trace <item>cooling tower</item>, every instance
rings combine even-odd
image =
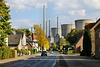
[[[75,25],[73,24],[62,24],[61,26],[62,32],[62,36],[64,36],[64,39],[68,33],[70,33],[71,30],[75,28]]]
[[[93,21],[89,19],[82,19],[80,20],[75,20],[75,28],[81,30],[79,29],[84,29],[85,27],[85,23],[93,23]]]
[[[51,28],[52,37],[55,37],[57,34],[57,28]],[[58,28],[58,33],[60,37],[61,35],[61,28]]]

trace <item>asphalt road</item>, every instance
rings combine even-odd
[[[75,55],[71,55],[67,56],[69,55],[65,55],[61,54],[63,55],[59,55],[57,59],[57,62],[55,67],[100,67],[100,59],[91,59],[90,57],[86,57]]]
[[[37,56],[34,58],[27,59],[16,63],[10,64],[3,66],[4,67],[54,67],[55,63],[56,65],[56,60],[58,53],[54,53],[52,54],[48,54],[48,56]]]

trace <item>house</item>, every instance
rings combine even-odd
[[[79,39],[75,44],[75,53],[80,53],[83,49],[83,44],[84,32]]]
[[[36,37],[32,32],[32,34],[28,34],[27,36],[27,40],[26,40],[28,48],[32,49],[34,49],[32,48],[37,49],[38,52],[38,42],[37,44],[36,40],[37,42]]]
[[[96,50],[97,46],[97,45],[96,41],[97,43],[96,39],[97,40],[95,36],[96,36],[97,32],[97,28],[100,23],[100,19],[99,19],[95,22],[97,23],[86,23],[85,26],[86,24],[85,29],[87,29],[85,30],[90,29],[91,33],[91,37],[92,45],[92,54],[95,55],[97,48]]]
[[[28,34],[26,35],[27,39],[26,37],[26,42],[29,49],[30,47],[30,49],[34,48],[33,44],[34,46],[34,41],[33,40],[35,39],[35,35],[32,33],[33,34]]]
[[[95,29],[95,56],[96,58],[100,58],[100,23]]]
[[[8,35],[8,45],[11,49],[15,49],[17,46],[19,50],[24,49],[25,49],[26,42],[26,38],[25,33],[16,33],[18,34]]]

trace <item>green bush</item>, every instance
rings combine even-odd
[[[34,49],[32,50],[32,54],[35,54],[36,51],[37,54],[37,50],[35,49]]]
[[[2,48],[0,46],[0,59],[2,59]]]
[[[10,48],[6,46],[2,46],[2,59],[8,59],[10,56]]]
[[[17,46],[15,49],[16,51],[17,49],[17,53],[21,52],[18,48]]]
[[[4,59],[13,58],[15,57],[15,51],[6,46],[2,46],[1,48],[0,46],[0,59]]]
[[[14,58],[15,56],[15,51],[11,49],[10,50],[10,58]]]
[[[29,55],[29,50],[25,50],[25,55]]]

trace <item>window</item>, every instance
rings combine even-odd
[[[12,39],[11,42],[13,42]]]

